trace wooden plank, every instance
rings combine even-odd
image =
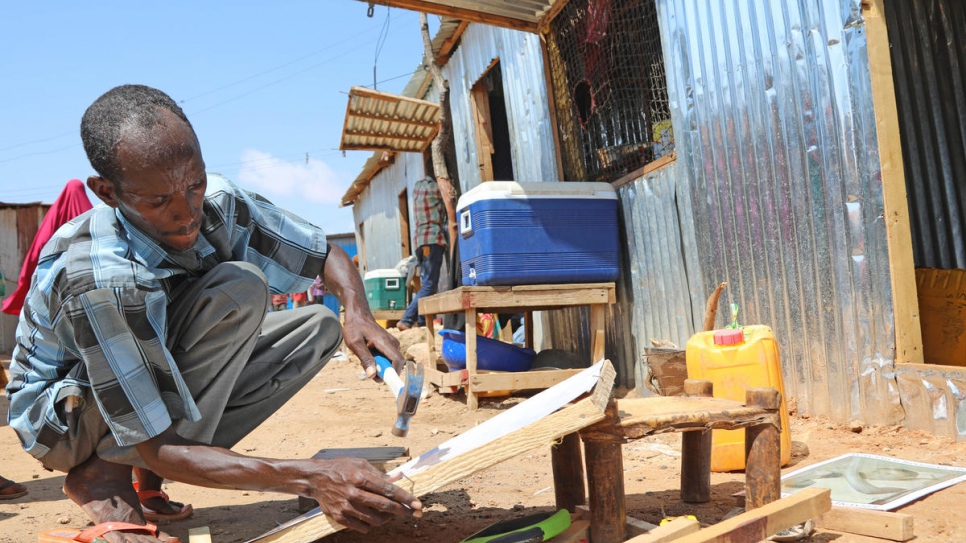
[[[531,413],[534,407],[544,407],[539,401],[529,406],[534,400],[554,395],[554,389],[549,389],[455,438],[394,471],[407,473],[407,465],[415,464],[404,479],[396,483],[417,496],[423,496],[453,482],[539,446],[545,446],[566,435],[602,420],[617,374],[608,360],[600,366],[600,375],[589,396],[509,433],[482,443],[467,452],[434,463],[434,456],[444,455],[456,448],[449,444],[469,434],[486,436],[501,430],[509,413]],[[344,528],[327,516],[320,513],[313,516],[302,516],[247,543],[310,543]],[[561,384],[559,390],[566,390],[566,384]],[[416,472],[416,466],[428,466]]]
[[[589,535],[589,530],[590,522],[586,520],[574,520],[569,528],[552,539],[553,543],[579,543],[588,541]]]
[[[447,63],[456,46],[469,24],[469,21],[464,20],[459,22],[459,24],[450,37],[443,41],[439,48],[439,50],[436,54],[435,59],[436,63],[441,67]]]
[[[431,368],[424,368],[424,376],[430,377],[430,382],[435,385],[442,387],[460,387],[465,385],[468,381],[468,373],[465,369],[453,372],[444,372]]]
[[[863,1],[863,12],[867,34],[867,44],[880,164],[885,223],[889,258],[895,330],[895,363],[923,363],[923,353],[910,221],[891,57],[883,0]]]
[[[540,285],[529,285],[525,287],[461,287],[431,296],[420,298],[418,305],[420,314],[441,314],[457,312],[470,308],[475,308],[483,312],[490,309],[505,312],[510,309],[527,309],[532,311],[583,305],[616,303],[616,295],[613,283],[598,283],[566,286]]]
[[[209,526],[202,526],[204,527],[189,528],[188,535],[189,539],[189,543],[212,543]]]
[[[541,30],[541,51],[544,67],[545,88],[547,93],[549,116],[554,145],[555,163],[559,182],[564,180],[563,160],[562,158],[557,113],[557,105],[552,78],[551,67],[546,37]],[[565,5],[567,0],[558,0],[553,7]]]
[[[626,543],[666,543],[676,541],[680,538],[694,533],[700,531],[700,522],[684,517],[679,517],[664,525],[655,527],[647,532],[629,539]]]
[[[626,517],[626,522],[625,531],[627,537],[632,537],[646,533],[659,527],[658,526],[642,520],[632,517]],[[585,518],[590,518],[590,508],[584,504],[576,508],[577,512],[581,514]]]
[[[779,415],[754,406],[747,406],[735,401],[716,398],[686,397],[682,396],[666,397],[657,397],[623,399],[617,400],[618,409],[621,414],[620,428],[627,439],[634,439],[658,433],[684,431],[695,431],[701,429],[737,429],[760,424],[769,421],[777,423]],[[582,435],[593,436],[586,432]]]
[[[420,121],[399,117],[393,117],[375,114],[358,112],[350,112],[349,115],[354,118],[359,118],[399,125],[414,126],[433,130],[439,126],[439,122],[434,122]],[[373,133],[373,137],[392,137],[389,133]]]
[[[651,173],[668,165],[676,161],[676,151],[659,158],[632,172],[616,180],[610,183],[615,189],[644,177]]]
[[[477,373],[478,349],[476,318],[477,313],[475,309],[468,309],[464,310],[465,320],[465,366],[470,379],[474,377]],[[471,384],[467,384],[465,391],[467,398],[467,405],[469,409],[474,410],[478,408],[478,398]]]
[[[739,541],[760,541],[783,530],[817,517],[831,509],[830,489],[806,488],[791,496],[775,501],[756,509],[741,514],[704,529],[698,531],[675,540],[676,543],[723,543]],[[634,538],[626,543],[641,543],[646,540]]]
[[[554,19],[563,9],[567,4],[569,0],[551,0],[551,5],[549,9],[545,11],[539,22],[537,31],[542,35],[549,32],[549,27]],[[548,85],[547,89],[551,89],[550,85]]]
[[[574,370],[556,370],[521,372],[491,373],[480,373],[469,376],[469,382],[472,389],[477,392],[501,390],[523,390],[548,388],[584,370],[576,369]]]
[[[896,541],[908,541],[915,537],[914,532],[914,519],[912,515],[901,513],[835,506],[830,510],[819,517],[816,523],[818,527],[835,531]]]

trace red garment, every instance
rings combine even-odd
[[[93,208],[86,194],[84,185],[80,180],[71,179],[54,202],[45,216],[36,234],[24,261],[17,288],[10,296],[3,301],[2,312],[13,315],[19,315],[31,283],[32,276],[43,248],[59,227],[75,217]]]

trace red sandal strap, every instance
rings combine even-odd
[[[89,543],[108,532],[117,531],[135,531],[146,532],[152,536],[157,536],[157,526],[149,522],[144,525],[135,524],[124,522],[104,522],[96,525],[80,532],[75,538],[76,541],[83,543]]]
[[[143,491],[137,491],[137,494],[140,501],[143,502],[150,499],[156,498],[160,498],[167,502],[170,502],[169,496],[165,492],[158,490],[145,490]]]

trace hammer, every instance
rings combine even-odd
[[[422,391],[423,377],[423,369],[421,364],[416,364],[411,361],[407,361],[406,378],[405,384],[400,378],[390,361],[380,353],[373,353],[377,365],[378,375],[388,386],[397,400],[397,419],[391,433],[399,437],[406,437],[410,418],[414,415],[418,407]]]

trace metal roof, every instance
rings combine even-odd
[[[567,2],[567,0],[359,0],[371,3],[459,19],[468,22],[473,22],[536,33],[544,30],[549,22]]]
[[[422,152],[428,147],[438,130],[441,112],[439,104],[399,95],[392,94],[361,87],[351,87],[340,145],[340,150],[360,150],[410,152]]]

